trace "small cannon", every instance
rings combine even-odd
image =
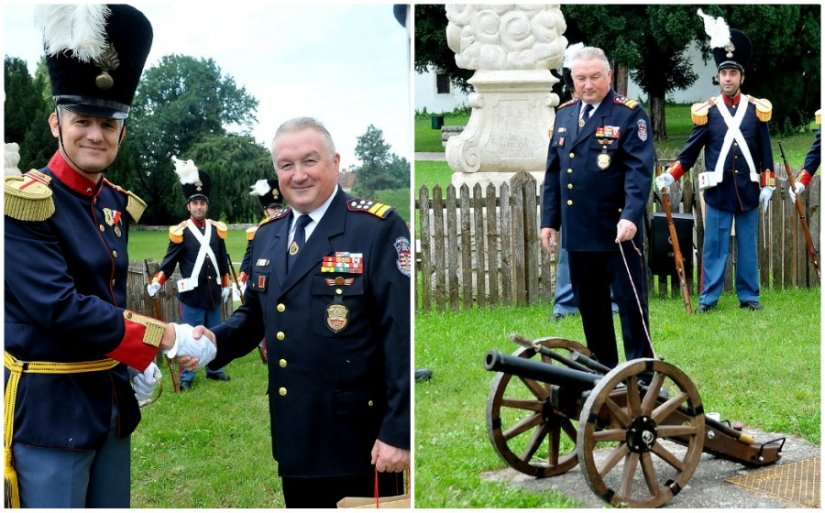
[[[514,334],[513,339],[522,346],[511,355],[492,350],[485,356],[485,368],[496,373],[487,404],[487,431],[495,450],[513,468],[523,473],[541,478],[563,474],[581,462],[584,477],[591,489],[606,502],[618,506],[641,507],[660,507],[681,491],[694,473],[703,452],[752,467],[772,464],[780,459],[785,438],[756,444],[753,437],[705,415],[699,394],[688,376],[670,363],[654,359],[631,360],[611,370],[598,363],[586,346],[559,337],[529,340]]]

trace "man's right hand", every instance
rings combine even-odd
[[[789,187],[788,191],[792,202],[796,202],[796,197],[804,192],[806,187],[798,178],[793,187]]]
[[[674,177],[668,172],[665,172],[656,177],[655,182],[657,190],[658,192],[662,189],[670,187],[675,181]]]
[[[542,246],[547,253],[551,255],[555,253],[556,241],[556,230],[552,228],[541,228],[540,237]]]
[[[177,354],[178,361],[185,370],[192,371],[203,368],[213,360],[217,353],[217,349],[214,334],[203,326],[198,326],[194,328],[188,325],[180,325],[185,327],[183,331],[185,334],[178,342],[179,346]]]
[[[147,284],[147,291],[150,297],[154,297],[158,292],[160,290],[161,286],[158,282],[154,282],[152,283]]]

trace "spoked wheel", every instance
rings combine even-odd
[[[551,386],[543,382],[499,372],[494,378],[487,404],[487,428],[489,437],[497,453],[512,467],[520,472],[538,477],[547,477],[561,474],[576,466],[578,460],[575,449],[578,420],[575,416],[571,418],[553,409],[550,403]],[[584,346],[574,341],[558,338],[545,338],[534,341],[564,357],[570,358],[575,351],[589,357],[593,354]],[[539,358],[544,363],[562,365],[548,356],[538,353],[535,349],[523,347],[516,350],[513,355],[525,358]]]
[[[635,507],[657,507],[666,503],[685,486],[698,464],[703,449],[705,420],[698,392],[688,376],[673,365],[654,359],[636,359],[619,366],[606,375],[591,392],[582,409],[577,444],[578,457],[582,464],[584,477],[593,491],[607,502],[616,505]],[[667,438],[677,438],[680,446],[662,442]]]

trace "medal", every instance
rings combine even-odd
[[[294,241],[293,241],[289,249],[289,256],[293,256],[298,253],[299,249],[299,248],[298,244]]]
[[[598,155],[597,160],[597,165],[600,169],[604,170],[608,168],[610,165],[610,156],[606,153],[602,153]]]
[[[585,123],[585,119],[584,118],[580,118],[582,119],[579,119],[578,124],[579,128],[580,128],[584,127]]]

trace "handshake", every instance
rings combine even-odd
[[[188,324],[169,323],[174,328],[175,336],[174,344],[170,347],[161,350],[170,359],[175,358],[182,367],[190,372],[204,367],[215,358],[217,351],[214,334],[203,326],[193,327]],[[161,372],[153,361],[143,372],[130,368],[130,380],[137,399],[141,405],[150,401],[155,387],[161,380]]]

